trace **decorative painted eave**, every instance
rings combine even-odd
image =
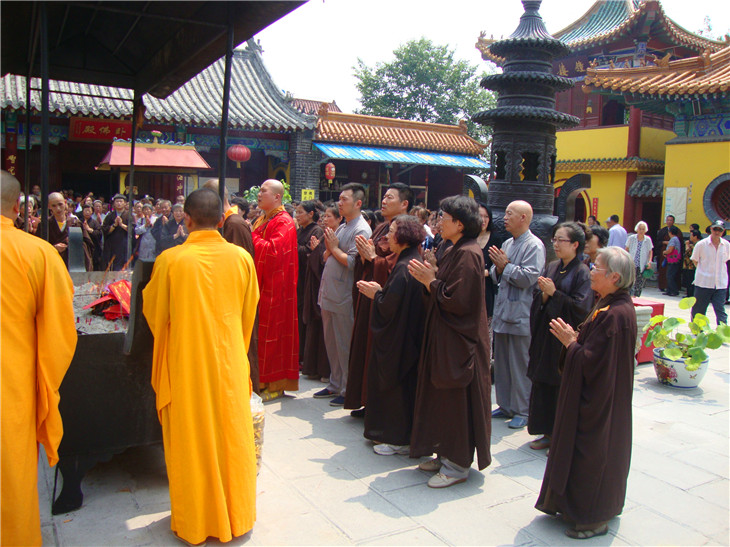
[[[639,176],[632,184],[627,193],[631,197],[663,197],[664,179],[664,175],[652,175],[650,176]]]
[[[229,116],[229,127],[236,129],[281,132],[287,132],[315,128],[316,117],[302,113],[294,108],[275,84],[264,66],[259,47],[249,40],[245,49],[235,51],[233,56]],[[218,127],[220,123],[224,66],[224,59],[220,59],[163,100],[144,94],[145,118],[152,123],[183,124],[200,127]],[[50,110],[57,114],[125,118],[131,117],[133,92],[127,89],[50,80]],[[0,82],[0,109],[24,110],[26,105],[25,77],[7,74]],[[31,91],[31,106],[36,111],[40,112],[40,91]],[[30,85],[35,88],[41,88],[41,79],[33,78]]]
[[[471,155],[481,155],[487,146],[468,136],[466,122],[462,121],[457,125],[438,124],[382,117],[327,111],[321,108],[314,138],[315,142],[349,143],[420,150],[430,150]]]
[[[600,158],[569,160],[560,160],[556,161],[556,172],[594,172],[598,171],[611,172],[664,173],[664,162],[659,160],[654,160],[637,157],[631,157],[629,158]]]
[[[730,91],[730,46],[711,54],[708,49],[700,56],[672,61],[658,66],[649,66],[629,68],[587,68],[583,91],[604,90],[622,94],[631,94],[656,98],[665,97],[669,99],[702,96],[727,97]]]
[[[656,19],[650,24],[659,26],[656,30],[652,29],[651,34],[656,35],[661,29],[671,40],[699,52],[709,49],[712,53],[727,46],[728,42],[712,40],[695,34],[683,28],[667,16],[658,0],[647,0],[640,2],[633,0],[598,0],[584,15],[566,27],[552,34],[563,42],[574,52],[610,43],[623,36],[629,36],[636,25],[642,23],[649,13],[656,12]]]

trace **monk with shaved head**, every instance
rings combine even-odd
[[[299,366],[299,344],[297,310],[298,253],[296,227],[292,218],[283,208],[284,186],[280,181],[269,179],[262,183],[258,196],[258,207],[264,213],[254,223],[252,236],[255,250],[255,261],[261,295],[259,311],[258,345],[260,394],[265,401],[282,396],[285,390],[298,390]]]
[[[73,307],[73,285],[58,251],[47,242],[14,227],[13,222],[18,214],[20,182],[8,172],[2,170],[0,181],[0,267],[0,352],[1,356],[0,397],[1,472],[0,477],[0,535],[3,545],[42,545],[37,482],[38,462],[38,444],[43,443],[50,466],[58,462],[57,450],[64,432],[58,407],[60,385],[73,357],[77,340]],[[59,195],[61,207],[65,210],[64,198]]]
[[[530,326],[530,311],[533,300],[533,293],[546,262],[546,252],[543,242],[529,230],[534,211],[530,204],[522,200],[510,202],[504,213],[504,227],[512,236],[501,248],[493,247],[489,248],[489,255],[493,262],[490,272],[493,281],[499,285],[492,322],[495,337],[494,366],[496,395],[499,407],[491,413],[494,418],[510,418],[509,427],[513,429],[523,429],[527,424],[531,383],[527,376],[531,335]]]
[[[253,259],[245,250],[224,240],[216,230],[222,218],[222,204],[216,192],[204,187],[189,194],[184,205],[185,222],[189,234],[185,242],[166,250],[157,257],[150,281],[143,293],[143,311],[154,337],[152,385],[156,393],[156,406],[163,433],[163,442],[169,483],[172,532],[189,544],[200,544],[211,536],[225,543],[248,532],[255,524],[256,462],[250,404],[251,386],[247,354],[258,301],[258,286]]]

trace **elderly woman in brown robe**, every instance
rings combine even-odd
[[[491,391],[489,373],[489,336],[484,294],[484,258],[476,238],[480,231],[481,222],[476,201],[463,195],[443,199],[440,205],[442,212],[441,235],[453,245],[438,262],[436,272],[431,264],[413,260],[409,263],[409,273],[425,286],[426,322],[422,352],[419,364],[415,412],[410,457],[430,456],[436,452],[437,458],[419,464],[420,470],[438,472],[428,482],[429,487],[442,488],[466,481],[476,448],[479,470],[491,464],[490,446],[491,424]]]
[[[334,206],[327,207],[321,218],[322,224],[319,228],[320,236],[311,235],[308,244],[311,253],[307,256],[302,310],[305,327],[305,343],[302,367],[302,374],[309,379],[319,379],[323,381],[328,381],[330,374],[330,367],[324,339],[321,312],[318,301],[322,273],[324,268],[323,257],[325,250],[325,244],[322,230],[326,227],[334,230],[339,226],[341,218],[338,208],[335,204]]]
[[[636,316],[628,289],[633,286],[635,273],[633,260],[625,250],[617,247],[608,247],[598,251],[597,262],[591,273],[591,286],[601,298],[577,332],[561,318],[551,320],[551,331],[565,347],[564,364],[551,446],[541,490],[536,508],[551,515],[559,513],[574,525],[565,532],[571,538],[584,539],[608,533],[608,520],[621,513],[625,499],[631,452],[632,434],[632,401],[634,357],[637,332]]]
[[[366,297],[372,300],[370,322],[372,337],[367,378],[368,403],[366,407],[364,436],[377,443],[373,448],[376,454],[383,455],[408,454],[410,441],[416,390],[418,364],[423,336],[423,308],[422,285],[408,273],[408,263],[412,260],[420,261],[420,245],[425,237],[425,231],[420,220],[414,216],[398,215],[390,224],[387,240],[390,250],[398,258],[383,288],[375,281],[358,280],[357,288]]]

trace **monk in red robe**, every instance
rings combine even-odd
[[[282,202],[284,191],[282,183],[270,178],[262,184],[258,197],[258,207],[264,214],[255,221],[252,234],[255,251],[255,263],[260,290],[258,344],[259,368],[259,386],[262,399],[269,400],[283,395],[284,390],[298,390],[299,371],[298,366],[299,341],[298,337],[297,304],[298,252],[296,230],[294,220],[284,209]]]

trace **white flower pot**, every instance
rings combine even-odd
[[[682,388],[693,388],[697,387],[707,372],[709,359],[702,362],[698,369],[691,371],[686,370],[685,364],[683,360],[673,360],[662,357],[660,348],[655,348],[653,352],[654,354],[654,367],[657,378],[660,383],[668,386]]]

